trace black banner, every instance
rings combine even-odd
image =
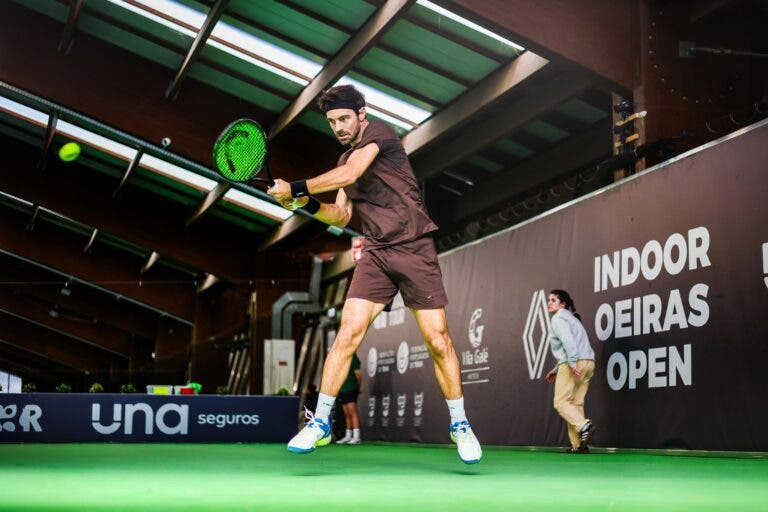
[[[761,388],[762,365],[768,358],[768,325],[764,316],[768,310],[768,176],[768,124],[763,122],[494,236],[440,256],[450,303],[447,308],[449,327],[461,363],[467,413],[481,441],[490,444],[533,445],[567,445],[564,423],[552,408],[553,390],[542,378],[555,364],[548,347],[549,319],[545,305],[549,289],[560,288],[570,291],[596,353],[596,371],[586,399],[586,412],[599,428],[593,442],[600,446],[768,451],[768,416]],[[433,367],[412,315],[400,306],[376,319],[359,351],[364,367],[360,409],[365,438],[404,441],[447,442],[448,411],[435,380]]]
[[[0,442],[273,442],[286,442],[297,432],[298,397],[232,396],[171,396],[124,394],[67,394],[25,393],[0,395]]]

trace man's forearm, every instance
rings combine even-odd
[[[333,169],[327,172],[306,181],[308,192],[312,195],[331,191],[335,191],[350,185],[355,182],[355,177],[347,166],[345,165]]]

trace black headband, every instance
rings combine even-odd
[[[331,110],[338,109],[351,109],[357,113],[362,106],[358,106],[357,102],[346,100],[336,100],[332,101],[328,101],[325,105],[325,109],[323,113],[326,113]]]

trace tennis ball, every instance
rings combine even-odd
[[[78,143],[74,142],[69,142],[64,144],[59,151],[59,157],[62,161],[66,162],[70,162],[78,158],[80,154],[81,149]]]

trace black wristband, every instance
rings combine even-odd
[[[291,192],[292,198],[298,198],[310,195],[309,193],[306,180],[300,180],[298,181],[294,181],[290,183]]]
[[[319,211],[321,207],[321,203],[315,198],[310,196],[308,202],[300,208],[314,215]]]

